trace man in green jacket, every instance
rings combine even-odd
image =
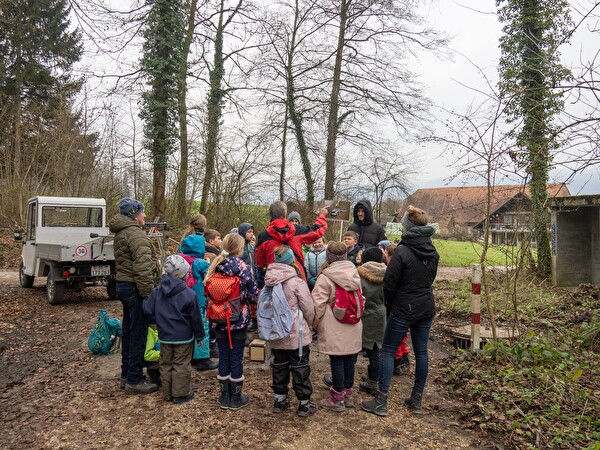
[[[143,379],[144,354],[146,343],[148,323],[147,318],[142,309],[142,301],[149,296],[154,286],[154,276],[155,262],[153,245],[143,229],[145,217],[144,206],[141,202],[130,198],[124,198],[119,203],[119,209],[120,213],[114,216],[109,225],[111,232],[115,234],[114,245],[116,268],[117,293],[123,305],[123,317],[122,326],[123,330],[122,343],[121,386],[128,393],[135,393],[146,394],[158,390],[158,386]]]

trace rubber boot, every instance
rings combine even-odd
[[[354,407],[353,394],[353,390],[354,389],[350,388],[349,389],[345,389],[343,390],[344,396],[344,403],[346,408],[350,408]]]
[[[366,411],[371,412],[379,416],[387,416],[388,412],[387,405],[388,395],[383,393],[379,390],[374,394],[374,398],[372,400],[364,401],[362,403],[362,409]]]
[[[424,412],[421,405],[423,392],[418,392],[414,386],[410,397],[404,399],[404,403],[410,410],[414,414],[423,416]]]
[[[377,392],[378,388],[378,382],[377,380],[367,379],[367,380],[360,383],[359,387],[360,391],[373,395]]]
[[[330,388],[330,395],[321,401],[320,404],[322,408],[337,412],[341,412],[345,411],[344,392],[340,392],[336,391],[332,388]]]
[[[229,410],[238,410],[248,405],[249,403],[249,397],[242,393],[243,383],[244,377],[236,380],[230,378],[230,395]]]
[[[220,393],[219,404],[222,409],[229,409],[230,399],[230,376],[223,377],[217,376],[219,382],[220,388]]]

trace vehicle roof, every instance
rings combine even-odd
[[[106,206],[106,201],[102,198],[93,198],[71,197],[40,196],[29,198],[28,203],[37,200],[38,204],[47,205],[56,205],[60,206],[64,205],[83,206]]]

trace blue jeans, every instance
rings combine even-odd
[[[142,303],[143,299],[140,295],[136,287],[135,283],[125,282],[117,282],[116,290],[123,306],[122,337],[122,353],[121,378],[126,379],[127,384],[136,384],[143,381],[144,352],[146,344],[148,323],[147,318],[142,309]]]
[[[219,351],[219,360],[218,373],[220,377],[224,377],[231,376],[231,379],[238,380],[242,378],[243,374],[243,357],[245,345],[245,328],[244,331],[243,338],[238,338],[232,334],[232,342],[233,348],[229,347],[229,340],[226,334],[223,338],[219,332],[216,338]]]
[[[415,358],[415,374],[414,389],[422,393],[428,376],[428,343],[430,330],[433,320],[432,318],[420,320],[412,323],[391,314],[389,315],[385,331],[380,360],[379,375],[379,390],[383,393],[387,393],[394,368],[394,356],[405,335],[410,328],[413,349]]]
[[[357,354],[353,354],[351,355],[330,355],[329,354],[333,385],[332,386],[335,391],[341,392],[345,389],[352,389],[354,382],[355,370],[355,366],[357,359]]]

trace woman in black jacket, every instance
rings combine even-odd
[[[386,327],[381,354],[378,390],[374,399],[362,403],[363,410],[382,416],[387,416],[387,404],[388,390],[394,367],[394,354],[410,328],[415,359],[415,379],[411,396],[405,399],[404,403],[414,414],[423,414],[421,400],[428,373],[428,343],[430,330],[435,312],[435,306],[432,285],[437,273],[439,256],[431,240],[434,230],[431,226],[427,226],[428,220],[427,214],[421,209],[409,206],[401,221],[405,230],[400,244],[394,253],[386,271],[383,283],[384,299],[387,307],[391,309]]]

